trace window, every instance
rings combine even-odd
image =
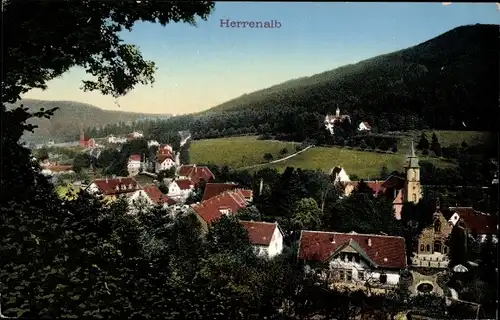
[[[380,283],[384,283],[383,284],[387,283],[387,275],[385,273],[381,273],[383,274],[380,274]]]
[[[356,263],[360,263],[360,256],[356,254],[355,256],[354,254],[354,260]]]
[[[438,221],[436,221],[434,225],[434,231],[437,232],[441,232],[441,223]]]
[[[365,280],[365,276],[364,271],[358,271],[358,280],[363,281]]]
[[[413,202],[416,202],[417,200],[417,196],[414,192],[413,197]]]
[[[352,281],[352,270],[346,270],[346,280],[348,281]]]
[[[344,270],[340,269],[339,271],[338,269],[338,277],[340,280],[344,280],[345,279],[345,275]]]
[[[442,248],[440,241],[435,241],[434,244],[434,252],[438,252],[441,253],[441,246]]]
[[[448,252],[448,247],[444,246],[444,253],[447,254]]]
[[[422,243],[420,246],[420,250],[422,253],[425,249],[425,247]]]
[[[429,252],[430,250],[430,245],[427,245],[426,247],[426,251]]]

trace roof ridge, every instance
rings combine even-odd
[[[370,234],[358,233],[354,234],[350,233],[346,233],[331,231],[321,231],[305,230],[301,230],[301,233],[305,232],[316,233],[334,234],[349,235],[354,236],[352,235],[359,236],[370,236],[388,238],[399,238],[404,239],[404,237],[398,236],[383,235],[375,234]]]

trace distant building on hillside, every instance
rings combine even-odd
[[[335,115],[331,115],[327,114],[325,117],[325,127],[333,136],[334,132],[334,129],[335,125],[339,124],[344,120],[346,119],[350,121],[350,116],[348,115],[341,115],[340,113],[340,109],[338,108],[337,107]]]

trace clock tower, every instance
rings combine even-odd
[[[404,193],[404,197],[403,202],[409,202],[418,203],[422,197],[422,193],[420,181],[420,169],[418,157],[416,156],[413,141],[412,139],[409,155],[407,157],[405,167],[406,177]]]

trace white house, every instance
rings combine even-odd
[[[334,182],[334,185],[339,185],[337,184],[351,182],[350,178],[349,177],[345,171],[344,168],[340,167],[334,167],[334,168],[330,170],[330,175],[332,178]]]
[[[372,128],[368,122],[360,122],[360,124],[358,126],[358,131],[366,132],[367,131],[371,131],[372,129]]]
[[[307,264],[306,271],[318,271],[324,278],[332,280],[331,284],[354,289],[362,289],[368,282],[372,288],[381,289],[391,289],[399,283],[400,271],[407,268],[405,244],[404,238],[400,237],[367,234],[308,231],[302,230],[299,242],[298,258]],[[327,263],[328,270],[315,270],[311,268],[314,262]]]
[[[154,140],[150,140],[147,142],[148,146],[148,147],[159,146],[160,146],[160,143],[158,141]]]
[[[130,176],[134,176],[138,174],[139,174],[141,167],[141,155],[137,154],[131,154],[128,160],[127,169],[129,173]]]
[[[240,221],[244,228],[247,230],[250,242],[254,247],[256,249],[256,253],[260,256],[266,256],[271,258],[282,253],[283,247],[283,233],[277,223],[262,222],[248,221]]]
[[[192,181],[187,179],[180,179],[171,182],[168,187],[168,192],[167,196],[177,201],[185,201],[193,191],[194,187],[194,185]]]
[[[120,143],[124,143],[127,142],[127,139],[122,137],[117,137],[113,135],[109,135],[107,140],[109,144],[110,143],[116,144]]]
[[[135,131],[131,133],[130,132],[129,136],[135,139],[142,138],[143,138],[143,133],[137,132]]]
[[[176,166],[176,164],[173,155],[170,153],[161,153],[157,155],[156,159],[155,168],[155,172],[159,173],[159,172],[163,170],[167,170],[175,166]]]

